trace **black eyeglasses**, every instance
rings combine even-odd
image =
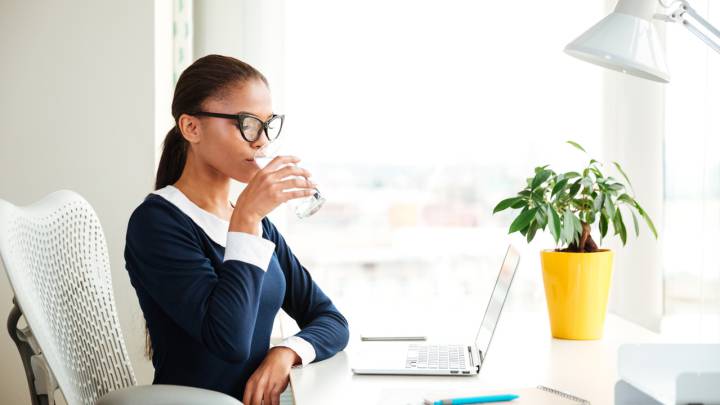
[[[268,120],[264,122],[260,119],[252,115],[243,113],[237,114],[229,114],[198,111],[187,115],[214,117],[235,120],[238,128],[244,140],[250,143],[257,141],[260,137],[263,130],[270,143],[279,137],[282,127],[284,119],[284,115],[273,114]]]

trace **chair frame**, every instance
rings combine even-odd
[[[52,374],[39,346],[33,335],[29,326],[22,328],[20,326],[20,320],[23,316],[22,312],[15,298],[13,297],[13,306],[8,317],[7,324],[8,333],[18,349],[24,368],[30,394],[32,405],[51,405],[55,403],[54,398],[54,393],[58,386],[57,382]]]

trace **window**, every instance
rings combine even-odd
[[[563,143],[572,138],[599,156],[602,116],[602,70],[587,64],[577,63],[561,51],[568,42],[603,14],[603,2],[562,1],[557,7],[573,19],[560,19],[542,2],[508,1],[491,3],[463,0],[436,2],[307,0],[286,3],[285,86],[286,124],[284,141],[312,172],[328,202],[316,216],[299,221],[288,214],[281,228],[294,250],[341,308],[370,315],[387,314],[389,302],[400,307],[439,299],[473,303],[479,294],[487,298],[507,245],[511,214],[491,215],[495,203],[520,190],[535,166],[550,164],[563,171],[586,163],[588,158]],[[541,235],[526,250],[509,305],[524,309],[544,304],[538,250],[555,247],[551,237]]]
[[[679,25],[669,25],[667,31],[667,57],[672,76],[666,90],[665,187],[665,228],[663,240],[665,272],[665,296],[666,314],[670,317],[665,324],[695,336],[720,337],[720,265],[716,253],[720,244],[720,126],[720,56]],[[720,8],[710,0],[694,0],[692,6],[712,23],[720,24]]]

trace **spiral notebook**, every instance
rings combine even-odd
[[[514,394],[520,397],[512,401],[504,402],[499,402],[496,404],[522,405],[526,404],[539,405],[590,405],[589,401],[559,390],[543,386],[531,388],[485,391],[470,393],[460,395],[456,392],[449,396],[445,393],[429,393],[424,396],[424,404],[432,403],[438,400],[468,396],[490,395],[501,394]]]

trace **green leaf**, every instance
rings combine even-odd
[[[586,213],[586,217],[584,222],[585,222],[588,224],[593,224],[595,221],[595,213],[591,211],[587,212]]]
[[[548,205],[547,208],[550,226],[550,231],[557,244],[560,238],[561,226],[561,222],[558,214],[552,207]]]
[[[552,172],[551,170],[547,170],[543,169],[543,170],[537,173],[532,182],[531,187],[533,189],[535,189],[548,179],[551,176]]]
[[[615,234],[619,234],[622,240],[623,246],[626,244],[627,238],[627,234],[626,230],[620,209],[617,209],[615,215],[613,219],[613,223]]]
[[[637,217],[633,211],[631,209],[630,211],[631,215],[632,215],[635,233],[637,238],[639,235],[639,226]]]
[[[579,244],[579,239],[582,234],[582,225],[579,219],[574,215],[572,215],[574,232],[574,240],[576,244]]]
[[[620,183],[611,183],[613,184],[608,184],[608,188],[614,191],[620,191],[624,189],[626,187]]]
[[[522,208],[527,206],[528,204],[528,203],[527,199],[523,198],[521,198],[516,202],[511,205],[511,208],[516,209]]]
[[[510,207],[519,201],[524,201],[523,197],[511,197],[513,198],[508,198],[503,200],[497,204],[493,211],[493,214],[504,210]]]
[[[587,153],[585,149],[577,143],[573,141],[569,140],[565,142],[567,143],[586,153]]]
[[[580,180],[578,180],[574,182],[570,187],[568,195],[570,198],[574,197],[580,189],[581,185],[580,184]]]
[[[604,201],[605,197],[603,193],[597,193],[597,195],[595,199],[594,198],[593,210],[597,212],[601,211]]]
[[[608,218],[604,212],[600,215],[599,227],[601,235],[601,240],[607,235],[608,227]]]
[[[658,235],[654,224],[648,215],[641,207],[638,203],[636,203],[636,207],[638,211],[641,215],[647,224],[651,231],[657,240]]]
[[[616,208],[612,200],[612,198],[606,197],[603,205],[604,211],[609,219],[614,218],[615,214]]]
[[[591,188],[594,183],[592,179],[588,176],[584,177],[583,177],[581,181],[581,186]]]
[[[510,227],[509,232],[510,233],[516,232],[521,230],[527,227],[530,222],[535,216],[537,208],[533,208],[531,209],[527,209],[523,210],[517,218],[513,222]]]
[[[561,235],[562,239],[565,244],[570,244],[574,239],[574,223],[573,219],[574,215],[572,214],[570,210],[565,210],[563,218],[563,227]]]
[[[637,203],[636,202],[634,199],[627,194],[625,192],[618,197],[618,200],[623,202],[631,206],[631,207],[635,207]]]
[[[570,179],[564,178],[556,183],[552,190],[551,195],[551,196],[555,196],[558,193],[563,191],[569,180]]]
[[[624,178],[630,187],[634,194],[634,192],[633,187],[628,177],[622,168],[619,163],[614,161],[613,163],[617,169],[621,174]]]
[[[529,226],[529,228],[526,235],[526,239],[529,244],[533,239],[538,229],[538,225],[536,221],[532,221]]]
[[[567,172],[564,174],[564,178],[571,179],[576,177],[580,177],[580,174],[577,172]]]
[[[534,222],[536,222],[538,227],[544,229],[544,228],[547,224],[548,219],[546,210],[539,208],[536,213],[534,220]]]

